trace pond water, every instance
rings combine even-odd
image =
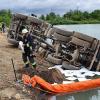
[[[74,31],[83,33],[96,38],[100,40],[100,24],[82,24],[78,25],[58,25],[54,27],[60,27],[58,28],[64,29],[70,31]],[[94,89],[96,90],[91,90],[83,92],[77,93],[66,95],[55,96],[51,97],[51,99],[49,100],[100,100],[100,89]]]
[[[51,97],[51,99],[49,100],[100,100],[100,90],[98,89],[94,89],[96,90],[91,90],[78,93],[71,94],[67,95],[69,94],[65,95],[55,96]]]
[[[74,31],[83,33],[96,38],[100,40],[100,24],[80,24],[76,25],[59,25],[55,26],[58,27],[62,29],[64,29],[70,31]]]

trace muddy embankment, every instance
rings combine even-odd
[[[18,83],[18,84],[14,81],[15,79],[13,68],[11,60],[13,58],[14,63],[17,74],[18,79],[21,79],[21,75],[26,71],[22,69],[24,65],[22,59],[21,50],[20,50],[12,45],[8,43],[7,38],[5,34],[1,34],[0,32],[0,100],[11,100],[11,99],[12,97],[15,98],[20,98],[17,100],[25,100],[27,96],[28,98],[28,100],[35,100],[37,97],[37,95],[26,96],[31,93],[26,93],[28,92],[27,90],[25,95],[24,92],[25,94],[25,89],[22,85]],[[49,64],[49,63],[39,56],[39,54],[36,54],[36,58],[35,59],[37,63],[37,65],[38,73],[35,74],[37,74],[43,78],[47,81],[51,83],[55,82],[53,81],[60,82],[62,81],[62,78],[56,74],[58,72],[54,70],[48,71],[48,67],[54,65]],[[29,73],[32,77],[34,74],[34,69],[33,72],[31,68],[30,68],[26,70],[30,72]],[[16,100],[17,99],[12,99],[12,100]],[[40,92],[39,90],[38,94]],[[47,78],[50,77],[49,79]]]

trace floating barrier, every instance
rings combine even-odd
[[[100,87],[100,78],[98,79],[89,80],[85,81],[78,82],[66,84],[61,84],[53,85],[47,82],[38,76],[36,74],[34,77],[30,78],[30,76],[24,74],[22,77],[23,82],[25,85],[29,85],[30,87],[30,85],[34,88],[36,84],[38,84],[45,90],[50,91],[50,93],[60,94],[61,93],[68,93],[79,92],[92,89]]]

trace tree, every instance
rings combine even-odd
[[[50,18],[54,19],[55,17],[56,19],[56,14],[54,12],[50,12],[52,13],[49,13]]]
[[[57,15],[53,12],[50,13],[46,15],[45,21],[46,20],[52,24],[80,24],[83,23],[81,24],[85,23],[83,24],[92,23],[100,23],[100,10],[96,10],[90,13],[86,11],[83,12],[79,10],[70,10],[69,12],[65,13],[62,17],[59,15]]]
[[[90,19],[90,14],[86,11],[82,13],[84,14],[83,15],[84,19]]]
[[[71,19],[72,15],[73,15],[73,11],[71,10],[62,16],[65,18],[70,19]]]
[[[90,14],[91,16],[91,18],[100,20],[100,10],[96,10],[94,11]]]
[[[40,19],[45,20],[45,16],[43,14],[42,16],[41,14]]]
[[[5,22],[7,26],[9,26],[11,18],[11,11],[9,10],[0,10],[0,22]]]
[[[48,13],[46,16],[46,20],[50,20],[50,17]]]

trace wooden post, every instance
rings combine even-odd
[[[94,56],[90,65],[89,69],[90,71],[92,67],[97,55],[99,49],[100,43],[98,39],[98,41],[97,48],[95,52]]]
[[[97,66],[96,71],[99,71],[100,69],[100,60]]]
[[[14,64],[13,59],[11,59],[13,67],[13,69],[15,77],[15,81],[19,80],[17,78],[15,67]]]

